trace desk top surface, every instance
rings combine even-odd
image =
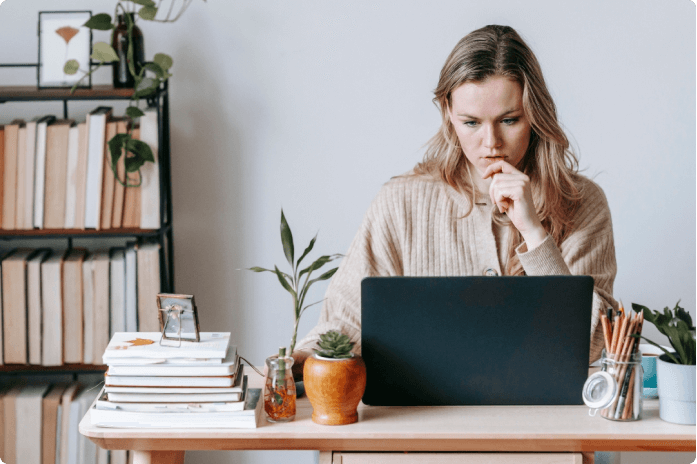
[[[645,400],[641,421],[617,423],[598,416],[590,417],[586,406],[488,406],[384,407],[359,406],[357,423],[341,426],[326,426],[315,424],[311,419],[312,408],[306,397],[298,400],[295,421],[288,423],[271,424],[263,416],[257,429],[125,429],[96,427],[91,424],[89,411],[83,418],[79,427],[80,432],[102,447],[108,449],[155,450],[206,450],[261,449],[371,451],[599,451],[694,451],[696,444],[696,426],[678,425],[659,420],[658,400]],[[249,375],[250,386],[261,387],[264,379],[252,371]]]

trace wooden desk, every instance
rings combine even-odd
[[[410,463],[498,462],[533,463],[548,462],[593,463],[593,451],[696,451],[696,426],[675,425],[658,419],[658,400],[645,401],[641,421],[622,423],[589,416],[586,406],[535,406],[407,407],[359,407],[359,422],[344,426],[320,426],[311,421],[311,406],[305,397],[298,401],[295,421],[284,424],[270,424],[263,418],[258,429],[125,429],[92,427],[88,411],[79,426],[79,431],[102,448],[135,450],[135,464],[166,464],[183,463],[185,450],[320,450],[320,463],[349,464],[360,462],[405,464]],[[264,380],[253,372],[249,374],[250,385],[260,388]],[[538,455],[515,455],[509,453],[545,453],[546,462]],[[505,452],[500,460],[496,457],[479,453]],[[403,452],[441,452],[435,455],[413,454]],[[397,452],[376,455],[364,452]]]

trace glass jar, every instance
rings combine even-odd
[[[294,360],[292,357],[287,356],[281,357],[274,355],[266,359],[266,364],[267,370],[265,382],[264,399],[264,406],[268,422],[288,422],[294,419],[296,412],[296,389],[291,370]]]
[[[134,13],[128,13],[127,16],[122,14],[118,16],[118,22],[112,34],[112,46],[119,58],[117,62],[112,63],[112,68],[113,86],[116,88],[133,88],[136,83],[128,67],[128,30],[127,19],[132,24],[132,28],[131,32],[132,36],[134,67],[136,74],[140,73],[141,68],[145,62],[144,51],[143,35],[141,31],[135,24],[135,17]]]
[[[583,395],[584,402],[591,408],[590,415],[594,415],[599,409],[601,416],[607,419],[619,421],[632,421],[640,419],[643,403],[643,380],[642,355],[639,350],[619,358],[616,354],[611,354],[603,350],[600,362],[601,370],[591,375],[587,380],[584,386]]]

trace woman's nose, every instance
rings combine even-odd
[[[501,140],[497,132],[496,128],[491,125],[485,125],[484,130],[485,130],[483,143],[485,148],[489,149],[498,148],[501,144]]]

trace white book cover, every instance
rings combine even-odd
[[[24,229],[25,218],[24,217],[25,210],[26,184],[27,178],[24,171],[26,167],[27,149],[27,133],[26,126],[22,125],[19,129],[18,134],[16,169],[15,218],[15,229],[19,230]]]
[[[159,136],[157,116],[157,109],[145,109],[145,115],[140,118],[140,139],[149,145],[156,163],[146,162],[141,168],[142,181],[141,188],[141,220],[140,225],[141,229],[158,229],[160,226],[160,190],[158,146],[159,142]]]
[[[102,181],[104,164],[106,153],[106,124],[112,109],[108,107],[100,107],[87,115],[88,146],[87,173],[87,180],[85,204],[85,228],[92,229],[100,229],[102,190]]]
[[[113,248],[110,253],[110,316],[110,330],[112,338],[116,332],[125,332],[126,328],[125,285],[125,257],[123,248]]]
[[[81,406],[76,397],[71,403],[69,409],[67,409],[69,418],[68,434],[67,447],[64,451],[68,462],[62,464],[76,464],[78,455],[79,437],[80,435],[78,429],[80,418]],[[60,461],[63,461],[62,456]]]
[[[109,364],[109,374],[113,375],[130,376],[208,376],[229,375],[237,373],[241,368],[235,345],[229,347],[227,356],[221,363],[215,364],[205,364],[193,362],[179,363],[155,363],[146,365],[116,364]]]
[[[166,359],[173,358],[216,358],[225,359],[230,339],[230,332],[200,332],[200,342],[182,340],[180,346],[178,341],[165,340],[164,345],[160,345],[161,337],[161,332],[118,332],[113,335],[105,351],[105,358],[162,358]]]
[[[130,243],[126,245],[125,256],[125,290],[126,332],[137,332],[137,267],[135,243]]]
[[[69,451],[70,441],[72,436],[70,432],[72,424],[71,421],[71,412],[73,408],[74,399],[79,391],[80,386],[76,383],[72,383],[65,390],[61,398],[61,405],[62,409],[60,427],[60,446],[57,446],[57,458],[60,457],[60,463],[56,464],[73,464],[75,460],[69,461],[70,449]],[[79,404],[75,414],[76,417],[79,412]],[[58,449],[60,449],[60,454],[58,453]],[[75,426],[76,431],[77,433],[77,426]]]
[[[235,411],[231,412],[177,412],[163,413],[138,412],[98,409],[93,406],[90,412],[93,425],[109,427],[170,428],[256,428],[259,424],[263,400],[261,398],[261,389],[249,389],[245,403],[245,410],[254,411],[254,414],[241,414]]]
[[[77,460],[75,464],[94,464],[97,458],[97,447],[90,439],[79,433],[78,438]],[[91,406],[95,401],[100,392],[100,389],[93,386],[91,386],[82,391],[75,401],[79,403],[80,410],[79,413],[79,421],[88,412]]]
[[[43,228],[44,212],[45,173],[46,155],[47,126],[56,119],[52,116],[40,119],[37,124],[35,153],[34,190],[33,201],[33,224],[34,228]]]
[[[154,403],[190,403],[210,403],[239,401],[242,394],[238,393],[193,393],[172,394],[126,393],[108,393],[108,397],[110,401],[119,402]]]
[[[24,210],[22,215],[24,219],[23,224],[18,224],[19,228],[24,229],[33,229],[34,185],[35,169],[37,128],[38,122],[43,118],[36,118],[26,124],[26,152],[24,172],[25,178],[23,184],[25,191],[24,196],[24,202],[23,206]]]
[[[112,358],[104,355],[103,360],[104,364],[109,365],[120,365],[140,366],[157,364],[162,365],[176,365],[196,363],[197,366],[208,365],[218,365],[223,362],[223,358],[172,358],[168,359],[162,358]]]
[[[49,385],[45,384],[29,385],[23,388],[15,400],[16,422],[16,462],[24,464],[42,464],[41,459],[42,419],[42,400],[44,395],[48,389]]]
[[[64,253],[59,251],[55,253],[41,264],[41,276],[42,286],[41,290],[42,300],[42,365],[49,366],[63,365],[63,325],[62,284],[61,280],[62,274],[63,257]]]
[[[79,133],[77,125],[69,128],[68,147],[68,151],[66,181],[66,194],[65,199],[66,203],[65,210],[65,228],[70,229],[75,228],[76,222],[77,177],[78,163],[78,155]]]
[[[33,258],[28,261],[27,268],[27,298],[28,316],[29,364],[38,365],[42,365],[42,317],[41,284],[41,264],[46,259],[50,252],[49,250],[40,250]]]
[[[82,264],[83,290],[83,322],[84,326],[83,335],[83,364],[92,364],[95,359],[99,359],[94,354],[95,323],[94,314],[95,316],[94,279],[93,271],[94,269],[93,254],[86,257]]]
[[[177,377],[171,376],[167,377],[149,376],[119,376],[111,375],[107,372],[105,375],[105,385],[112,386],[142,386],[165,387],[169,386],[184,387],[190,386],[195,387],[230,387],[234,385],[234,376],[215,376],[193,377]]]

